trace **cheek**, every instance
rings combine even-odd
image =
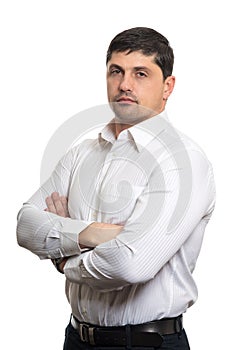
[[[109,92],[113,90],[113,83],[107,80],[107,89]]]
[[[158,91],[155,89],[153,85],[148,84],[145,86],[146,85],[138,87],[138,91],[137,92],[138,96],[141,96],[141,100],[145,100],[143,101],[150,103],[156,100],[158,95]]]
[[[114,84],[111,82],[107,82],[107,90],[108,96],[110,96],[114,95],[114,93],[116,90],[116,84]]]
[[[108,98],[110,98],[112,93],[111,90],[111,88],[109,84],[107,84],[107,94]]]
[[[161,104],[163,101],[163,89],[158,89],[158,88],[154,86],[150,86],[147,90],[146,88],[147,93],[145,93],[145,90],[141,95],[141,104],[142,104],[147,107],[154,110],[160,109],[161,105]]]
[[[157,84],[155,87],[154,83],[148,90],[148,98],[149,96],[150,100],[155,101],[160,101],[163,97],[164,90],[162,85],[161,84]]]

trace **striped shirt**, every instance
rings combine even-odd
[[[197,299],[197,288],[192,275],[200,250],[205,229],[213,211],[215,203],[215,188],[212,167],[202,149],[188,137],[173,127],[167,117],[165,112],[121,132],[117,139],[107,124],[96,139],[86,140],[67,152],[57,165],[51,176],[31,198],[25,203],[18,216],[17,235],[19,244],[33,252],[42,259],[69,256],[64,271],[66,278],[66,294],[73,313],[80,321],[106,326],[115,326],[127,324],[137,324],[167,317],[173,317],[185,312]],[[108,242],[98,245],[95,249],[83,252],[79,247],[78,240],[79,233],[93,222],[100,222],[123,225],[123,229],[117,237]],[[69,218],[64,218],[45,211],[45,198],[55,191],[68,197]]]

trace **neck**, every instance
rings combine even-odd
[[[164,109],[163,107],[159,112],[156,113],[155,111],[152,113],[148,114],[141,118],[133,121],[130,124],[124,123],[119,122],[119,120],[116,116],[112,125],[112,129],[115,134],[115,138],[117,139],[119,135],[122,131],[131,127],[147,119],[153,118],[154,117],[158,115],[165,110]]]
[[[119,135],[122,131],[131,127],[132,126],[131,124],[127,124],[115,123],[114,126],[115,126],[115,130],[113,131],[115,131],[115,135],[116,139],[117,139]]]

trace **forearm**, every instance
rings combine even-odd
[[[95,222],[96,223],[62,217],[47,211],[42,211],[32,205],[26,205],[21,210],[18,216],[17,237],[19,245],[31,251],[37,255],[42,259],[51,258],[57,258],[61,256],[68,256],[79,255],[82,248],[92,248],[102,243],[113,239],[121,231],[122,226],[115,225]]]
[[[102,243],[109,241],[117,236],[121,231],[123,227],[123,226],[112,224],[94,222],[85,228],[79,235],[79,244],[81,248],[90,247],[94,248],[95,247]]]
[[[29,250],[40,257],[41,259],[56,258],[63,256],[71,256],[80,254],[80,248],[78,244],[78,234],[88,226],[92,222],[88,222],[80,220],[73,220],[69,218],[65,218],[52,213],[40,210],[33,205],[27,204],[21,210],[18,216],[17,231],[17,238],[19,245]]]
[[[79,245],[80,249],[90,248],[94,248],[102,243],[109,241],[115,238],[121,231],[123,227],[119,225],[102,223],[95,222],[91,224],[79,234]],[[60,272],[64,272],[65,265],[68,259],[64,257],[64,260],[59,264],[58,269]]]

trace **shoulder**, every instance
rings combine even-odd
[[[182,145],[189,156],[189,157],[193,158],[195,156],[196,159],[199,159],[203,162],[210,167],[212,167],[211,163],[208,157],[208,156],[200,144],[197,143],[194,139],[183,132],[175,128],[174,128],[176,131],[177,137]]]
[[[209,160],[207,155],[201,146],[191,137],[182,131],[175,127],[173,125],[169,120],[165,120],[163,124],[163,128],[159,135],[159,141],[161,145],[162,143],[161,152],[159,158],[159,164],[169,167],[169,169],[172,167],[180,170],[186,177],[186,175],[203,178],[213,178],[213,171],[211,162]]]

